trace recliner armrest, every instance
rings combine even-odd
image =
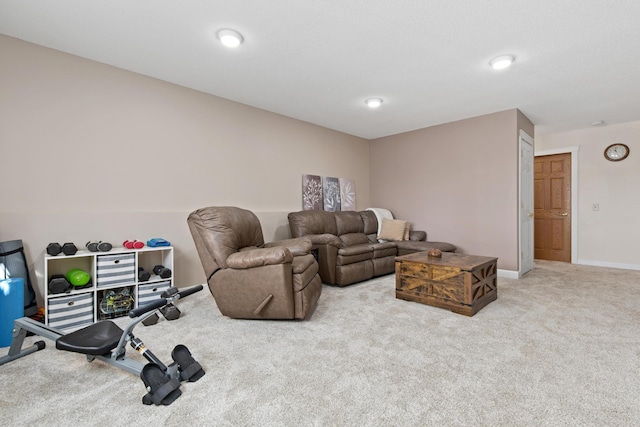
[[[291,263],[293,260],[293,256],[290,250],[285,247],[279,246],[280,247],[266,248],[261,248],[238,252],[232,254],[226,259],[226,263],[229,268],[238,269],[245,269],[268,265],[274,265],[287,263]]]
[[[284,247],[288,249],[294,257],[299,256],[306,255],[310,253],[312,246],[311,240],[306,237],[301,237],[299,238],[295,238],[287,239],[279,241],[266,243],[261,247],[265,248],[280,247]]]

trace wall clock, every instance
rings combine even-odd
[[[630,151],[629,147],[627,145],[619,143],[615,143],[608,146],[604,151],[604,155],[607,160],[614,161],[620,161],[625,159],[629,155]]]

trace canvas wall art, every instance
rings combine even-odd
[[[323,210],[323,195],[322,180],[320,176],[314,175],[303,175],[302,184],[302,192],[303,210]]]
[[[335,212],[341,210],[340,197],[340,192],[339,179],[334,177],[322,177],[323,191],[323,205],[325,211]]]
[[[323,177],[316,175],[302,174],[302,200],[303,210],[323,210],[332,212],[341,211],[356,211],[356,205],[355,181],[347,178]]]
[[[355,182],[351,179],[343,178],[339,178],[341,211],[355,211],[356,209]]]

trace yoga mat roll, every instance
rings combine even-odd
[[[0,347],[6,347],[10,345],[12,340],[12,331],[15,320],[24,316],[24,278],[13,278],[9,279],[0,279]]]

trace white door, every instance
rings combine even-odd
[[[534,268],[534,172],[533,168],[534,164],[534,153],[533,146],[534,142],[532,138],[524,132],[521,131],[519,140],[520,156],[520,176],[519,191],[520,197],[519,222],[520,228],[519,232],[520,260],[519,277]]]

